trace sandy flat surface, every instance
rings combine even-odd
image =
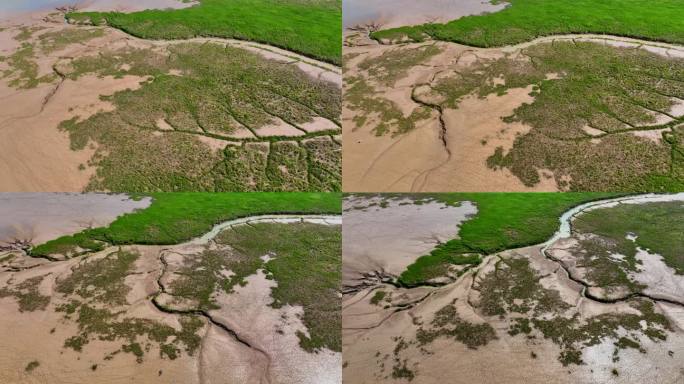
[[[459,102],[457,108],[444,108],[442,115],[444,126],[440,124],[438,111],[434,108],[429,118],[418,122],[413,130],[404,134],[378,136],[372,130],[378,123],[377,116],[369,115],[363,127],[357,127],[352,119],[365,112],[351,110],[349,104],[343,107],[343,179],[344,189],[351,192],[376,191],[413,192],[483,191],[521,192],[530,191],[557,191],[559,188],[552,172],[545,169],[538,169],[541,182],[532,187],[527,187],[507,169],[495,170],[487,167],[486,160],[500,146],[504,154],[511,148],[516,137],[526,133],[532,128],[519,123],[506,123],[501,118],[511,115],[516,108],[533,100],[529,88],[508,89],[505,95],[492,94],[484,98],[469,94]],[[369,80],[369,73],[359,66],[365,59],[376,58],[389,51],[400,50],[408,51],[433,43],[441,49],[441,53],[412,68],[392,86],[368,80],[376,90],[375,97],[390,100],[405,117],[422,106],[410,98],[412,94],[433,103],[438,101],[422,96],[427,85],[434,84],[447,73],[455,73],[479,61],[505,56],[520,57],[521,50],[536,44],[558,41],[588,41],[619,47],[641,48],[669,57],[684,57],[684,46],[647,42],[634,39],[587,34],[550,36],[507,47],[481,49],[452,43],[436,42],[394,45],[382,45],[364,38],[361,30],[358,37],[344,45],[346,79],[359,76]],[[663,128],[633,132],[638,136],[661,142]],[[666,123],[672,119],[663,114],[654,116],[657,125]],[[669,113],[674,116],[680,116],[682,107],[678,102]],[[551,79],[559,74],[547,74]],[[587,131],[591,135],[604,133]]]
[[[365,274],[377,272],[393,276],[398,276],[419,257],[427,254],[439,244],[457,237],[460,224],[476,213],[478,209],[471,202],[465,201],[459,207],[448,206],[440,202],[433,201],[416,204],[409,198],[390,199],[385,201],[378,197],[351,196],[344,200],[343,229],[343,252],[345,259],[343,267],[343,282],[351,286]],[[385,208],[378,204],[386,204]]]
[[[131,47],[164,51],[171,45],[187,42],[223,44],[249,50],[270,59],[296,66],[309,75],[341,84],[341,70],[333,65],[319,62],[291,52],[252,42],[213,38],[197,38],[180,41],[150,41],[137,38],[111,28],[103,28],[105,35],[82,43],[71,44],[55,52],[45,53],[36,48],[37,76],[54,76],[54,80],[29,89],[23,89],[9,85],[12,78],[0,79],[0,100],[4,107],[0,111],[0,191],[59,191],[80,192],[86,187],[97,169],[89,163],[97,148],[96,143],[88,143],[84,149],[76,151],[71,149],[68,133],[58,129],[59,123],[74,118],[84,119],[98,112],[113,110],[114,106],[101,98],[128,89],[136,90],[147,78],[126,75],[122,78],[83,76],[76,80],[60,79],[55,68],[67,68],[70,59],[96,54],[100,50],[113,50]],[[45,18],[50,11],[43,10],[13,15],[11,19],[0,21],[0,56],[11,56],[23,43],[16,39],[24,28],[36,28],[30,43],[44,33],[78,29],[93,29],[93,27],[67,25],[59,15]],[[81,4],[87,10],[136,10],[140,8],[165,8],[193,5],[173,0],[157,0],[137,2],[126,0],[108,2],[97,0],[90,0]],[[259,130],[258,135],[263,137],[278,136],[300,136],[306,133],[339,128],[326,120],[318,119],[299,129],[279,120]],[[187,134],[188,140],[198,140],[212,150],[219,150],[236,140],[254,139],[254,134],[245,128],[225,135],[225,139]],[[161,135],[172,127],[162,121],[157,134]],[[9,63],[0,63],[0,70],[9,69]],[[173,75],[183,75],[171,70]],[[223,132],[211,132],[221,136]]]
[[[410,383],[483,383],[487,384],[510,383],[584,383],[630,384],[652,380],[670,383],[679,382],[684,377],[679,359],[672,358],[684,352],[684,306],[664,301],[654,301],[656,311],[666,316],[672,326],[664,341],[655,342],[643,335],[637,336],[644,353],[634,349],[621,349],[618,360],[613,359],[616,337],[604,337],[598,344],[581,349],[582,365],[563,366],[557,359],[561,350],[558,345],[538,334],[531,338],[510,335],[507,317],[487,316],[481,310],[480,284],[484,276],[496,270],[500,261],[522,258],[528,260],[542,288],[555,290],[569,307],[563,314],[569,318],[576,315],[581,319],[608,314],[639,314],[626,299],[608,303],[590,299],[583,294],[584,285],[572,280],[566,271],[572,269],[549,257],[543,251],[569,250],[572,233],[569,224],[575,216],[583,212],[624,203],[639,203],[656,199],[677,199],[679,195],[664,196],[647,195],[586,204],[574,208],[563,215],[561,229],[548,242],[539,245],[505,251],[486,257],[480,265],[454,281],[440,287],[424,286],[406,288],[367,279],[364,286],[345,280],[343,304],[343,347],[345,383],[358,384],[410,382],[405,379],[392,378],[396,367],[402,365],[415,374]],[[472,349],[453,339],[441,337],[422,346],[416,343],[417,331],[433,320],[438,311],[448,305],[454,306],[459,317],[473,324],[488,323],[493,329],[497,337],[485,345]],[[648,284],[651,298],[682,299],[681,279],[656,256],[640,252],[637,257],[643,260],[642,272],[634,277]],[[371,230],[367,235],[345,229],[343,252],[344,266],[355,261],[355,244],[365,241],[372,252],[375,244],[385,245],[403,241],[417,230],[407,225],[405,231],[389,236],[375,236]],[[384,299],[377,305],[370,301],[377,291],[385,292]],[[436,221],[442,221],[434,211],[424,211]],[[346,206],[344,228],[349,225]],[[618,335],[622,336],[627,334],[620,328]],[[613,368],[619,372],[618,376],[613,375]]]
[[[55,194],[33,193],[0,193],[0,243],[15,240],[29,240],[36,245],[66,235],[78,232],[86,228],[108,226],[117,216],[150,206],[151,199],[146,197],[136,201],[124,195],[86,194],[88,195],[53,193]]]
[[[211,319],[196,313],[192,315],[204,320],[204,325],[197,333],[201,338],[201,344],[191,357],[184,350],[176,360],[161,357],[156,343],[152,342],[139,363],[132,354],[121,353],[108,360],[103,357],[121,348],[122,340],[91,340],[79,353],[64,347],[64,340],[78,333],[75,322],[64,318],[54,307],[69,302],[70,297],[56,290],[55,282],[69,276],[72,269],[80,264],[106,257],[120,247],[111,247],[99,252],[63,261],[46,262],[24,269],[0,268],[0,288],[13,287],[27,279],[43,276],[38,292],[51,298],[47,309],[21,313],[13,297],[0,298],[0,337],[4,341],[0,355],[0,383],[128,383],[132,382],[161,383],[178,382],[182,383],[261,384],[341,384],[341,354],[324,349],[312,354],[301,349],[296,331],[309,334],[301,319],[303,308],[296,306],[272,307],[271,289],[277,285],[275,281],[267,279],[263,271],[247,277],[245,286],[238,286],[232,294],[217,293],[218,309],[210,311]],[[184,255],[194,255],[217,245],[212,239],[222,231],[235,225],[250,225],[257,222],[309,222],[322,225],[340,225],[340,216],[318,216],[272,215],[238,219],[217,225],[205,235],[185,243],[172,246],[123,246],[122,250],[140,254],[132,270],[126,274],[124,282],[130,289],[126,297],[127,305],[110,309],[118,311],[120,318],[135,318],[153,321],[180,329],[179,314],[158,309],[151,300],[161,292],[160,283],[167,285],[174,271],[183,266]],[[72,195],[57,195],[66,196],[67,203],[76,209],[71,216],[78,216],[80,200]],[[176,302],[169,302],[170,306],[181,311],[194,310],[192,304],[175,307]],[[41,364],[29,373],[24,369],[31,360]],[[120,196],[111,195],[111,200],[120,204]],[[92,205],[92,213],[97,214],[98,204]],[[22,254],[16,258],[31,259]],[[140,344],[145,345],[145,340],[139,338]]]

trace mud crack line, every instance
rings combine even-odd
[[[220,329],[229,335],[240,344],[258,353],[265,359],[266,363],[260,382],[267,384],[271,384],[270,377],[270,373],[271,359],[267,352],[251,343],[242,337],[234,330],[214,318],[208,311],[201,309],[195,309],[181,310],[169,308],[162,305],[156,300],[161,293],[173,296],[166,292],[166,288],[161,280],[165,274],[168,267],[168,263],[163,254],[168,250],[164,249],[159,252],[159,260],[162,266],[159,276],[156,281],[159,288],[159,292],[152,297],[151,302],[159,311],[169,314],[180,315],[192,315],[204,317],[210,324]]]

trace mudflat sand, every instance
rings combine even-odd
[[[343,283],[349,286],[362,282],[369,273],[390,278],[398,276],[419,257],[427,254],[439,244],[457,237],[459,225],[477,212],[476,207],[468,201],[458,207],[450,206],[440,202],[432,201],[416,204],[409,198],[385,199],[379,196],[369,198],[351,195],[344,200],[344,218],[343,235],[355,241],[343,241],[343,253],[345,257],[343,268]]]
[[[503,2],[495,5],[483,0],[429,0],[423,1],[401,0],[344,0],[343,5],[343,23],[345,28],[355,27],[359,25],[372,24],[388,28],[421,24],[431,22],[445,22],[465,16],[497,11],[502,9],[506,6]]]
[[[299,306],[272,306],[271,290],[278,283],[268,278],[262,268],[249,277],[231,293],[216,292],[216,308],[209,311],[196,310],[196,303],[183,301],[169,284],[187,259],[194,257],[208,249],[230,249],[230,245],[218,243],[213,239],[227,229],[259,223],[303,223],[340,226],[340,216],[317,216],[275,215],[239,219],[217,225],[209,233],[185,243],[171,246],[148,246],[134,245],[108,248],[102,251],[61,261],[34,260],[22,251],[0,252],[0,337],[4,341],[0,353],[0,383],[127,383],[132,381],[150,383],[208,383],[341,384],[341,353],[323,349],[309,353],[301,348],[298,333],[309,334],[302,321],[303,308]],[[127,292],[124,304],[107,306],[91,297],[90,306],[115,311],[117,321],[149,322],[181,331],[183,321],[193,317],[202,323],[195,333],[199,339],[195,350],[191,353],[180,348],[172,359],[160,351],[161,344],[145,335],[135,339],[143,348],[141,357],[121,350],[127,339],[101,340],[94,336],[79,351],[65,347],[66,341],[83,331],[73,317],[57,310],[59,306],[73,302],[78,296],[58,288],[59,283],[72,276],[79,267],[108,258],[119,252],[134,253],[138,256],[131,268],[111,285],[123,284]],[[4,293],[36,278],[40,279],[35,294],[50,298],[43,308],[22,311],[16,299]],[[42,227],[36,238],[54,236],[53,229]],[[111,196],[111,201],[99,205],[122,204],[119,196]],[[81,216],[76,209],[69,218],[75,220]],[[77,208],[81,202],[74,198],[71,204]],[[89,290],[99,291],[103,288],[90,286]],[[39,363],[33,368],[27,368],[31,362]],[[225,271],[227,277],[233,271]],[[97,213],[96,204],[92,212]]]
[[[0,193],[0,244],[15,241],[27,241],[37,245],[59,237],[79,232],[84,229],[107,226],[119,216],[140,209],[148,207],[152,198],[146,197],[135,201],[126,195],[92,194],[79,194],[57,193],[52,194],[38,193]]]
[[[671,268],[663,268],[660,258],[640,253],[640,258],[650,258],[636,278],[648,285],[645,299],[619,298],[609,302],[597,301],[586,296],[584,285],[576,280],[570,264],[555,259],[561,250],[568,250],[568,240],[574,236],[569,229],[571,221],[586,209],[598,209],[621,203],[638,203],[658,196],[592,204],[574,209],[563,216],[560,230],[553,238],[543,244],[500,252],[486,257],[478,267],[441,286],[400,287],[389,282],[370,278],[371,267],[363,284],[344,282],[343,315],[343,347],[345,383],[361,384],[382,383],[517,383],[593,383],[630,384],[647,381],[674,383],[684,379],[680,356],[684,351],[684,309],[675,301],[682,300],[681,281]],[[588,343],[579,349],[582,365],[561,363],[562,347],[532,329],[528,335],[511,333],[512,318],[529,316],[531,312],[524,311],[497,316],[487,314],[482,301],[485,280],[490,279],[495,271],[499,274],[507,269],[506,265],[516,260],[524,260],[538,277],[537,291],[555,292],[556,297],[566,305],[561,317],[580,321],[640,314],[634,306],[645,301],[653,303],[653,310],[666,318],[670,328],[664,331],[664,339],[651,338],[638,331],[629,331],[619,327],[614,335],[601,337],[597,342]],[[345,231],[343,259],[348,260],[347,250],[360,242],[385,244],[411,236],[406,233],[397,234],[394,241],[386,237],[376,239],[356,231]],[[455,320],[468,323],[469,327],[431,339],[423,332]],[[480,331],[485,324],[492,332],[487,341],[469,346],[459,340]],[[616,344],[621,336],[638,339],[639,348],[617,349]],[[381,290],[384,298],[374,304],[373,299]],[[391,226],[395,225],[388,217],[382,225]],[[641,320],[641,329],[646,329],[648,322]],[[443,316],[445,308],[450,309],[448,317]]]
[[[10,17],[0,21],[0,56],[9,57],[18,51],[25,44],[34,44],[43,34],[77,30],[90,31],[102,31],[101,35],[86,40],[58,47],[54,52],[34,48],[34,58],[28,60],[36,65],[35,79],[49,79],[29,88],[12,83],[16,76],[0,79],[0,97],[3,107],[0,111],[0,191],[17,192],[52,192],[56,191],[82,192],[96,174],[98,168],[90,163],[97,149],[97,143],[90,142],[81,150],[72,150],[68,133],[58,128],[61,122],[75,118],[83,120],[99,112],[114,110],[112,103],[102,98],[127,89],[136,90],[150,78],[127,75],[120,78],[110,76],[100,77],[85,75],[74,80],[61,76],[59,71],[75,59],[94,55],[102,51],[131,48],[165,51],[169,46],[186,43],[213,43],[232,46],[255,52],[266,58],[284,62],[294,66],[313,77],[323,79],[341,85],[341,70],[337,67],[280,49],[257,43],[229,39],[207,38],[167,41],[152,41],[136,38],[114,28],[70,25],[64,22],[63,11],[55,11],[50,1],[30,12],[12,12]],[[76,4],[84,10],[104,10],[133,11],[141,9],[193,6],[193,2],[182,2],[174,0],[133,1],[125,0],[112,2],[94,0]],[[270,136],[298,136],[330,128],[340,129],[335,123],[321,117],[313,121],[305,128],[299,129],[280,120],[256,133],[267,142]],[[208,136],[187,134],[188,140],[197,140],[211,149],[220,149],[231,143],[237,143],[254,138],[254,134],[245,128],[214,140]],[[169,130],[169,125],[163,123],[156,134],[162,135]],[[0,62],[0,71],[12,68],[9,62]],[[26,31],[33,31],[27,39],[21,35]],[[172,71],[171,75],[183,75]]]

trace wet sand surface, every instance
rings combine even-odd
[[[383,29],[408,25],[414,25],[432,22],[445,22],[465,16],[497,11],[505,8],[505,3],[494,5],[485,0],[427,0],[423,1],[403,0],[343,0],[343,23],[345,28],[353,27],[358,25],[371,24],[381,25]]]
[[[648,381],[673,383],[681,381],[684,377],[680,360],[672,357],[684,354],[684,306],[654,300],[654,309],[668,318],[672,328],[666,335],[666,339],[656,342],[643,335],[637,337],[642,349],[621,349],[617,360],[614,356],[616,337],[606,337],[581,350],[582,365],[563,365],[557,358],[561,350],[557,344],[538,334],[511,336],[508,316],[490,316],[485,314],[481,305],[483,280],[504,262],[519,259],[527,260],[531,269],[540,276],[539,283],[543,288],[557,291],[560,299],[569,305],[564,317],[584,319],[599,315],[609,316],[634,313],[633,301],[599,302],[585,296],[583,285],[571,280],[561,264],[544,255],[545,250],[560,247],[570,234],[570,223],[574,217],[589,209],[601,209],[617,203],[634,203],[647,201],[648,197],[586,204],[564,214],[559,232],[545,244],[504,251],[486,257],[481,265],[457,279],[438,287],[424,286],[405,288],[368,278],[363,285],[346,285],[343,301],[343,341],[345,382],[359,384],[408,382],[415,383],[519,383],[586,384],[593,383],[630,384]],[[472,348],[446,335],[424,345],[417,341],[419,330],[429,328],[440,311],[447,307],[453,307],[457,317],[476,326],[489,323],[496,337]],[[362,234],[346,231],[343,243],[372,242]],[[659,269],[662,282],[673,281],[673,270]],[[379,290],[384,292],[384,299],[377,305],[371,300]],[[393,241],[400,241],[408,234],[402,233]],[[390,243],[392,239],[384,238],[378,243]],[[627,335],[621,329],[617,335]],[[342,257],[347,262],[346,250]],[[676,293],[681,298],[681,289]]]
[[[18,240],[25,240],[37,245],[59,237],[79,232],[84,229],[107,226],[119,216],[140,209],[148,207],[151,203],[151,198],[147,197],[137,200],[132,199],[125,195],[93,194],[39,193],[0,193],[0,244]]]
[[[476,206],[469,202],[465,202],[460,206],[456,207],[435,201],[422,202],[418,204],[409,198],[385,199],[381,197],[351,196],[344,200],[344,215],[343,237],[354,240],[343,241],[343,253],[345,258],[343,268],[343,282],[352,286],[356,280],[362,280],[364,275],[370,273],[377,273],[384,276],[397,276],[419,257],[427,254],[439,244],[457,237],[459,225],[477,212]]]
[[[223,292],[216,296],[217,308],[202,314],[174,300],[166,301],[165,311],[156,303],[175,293],[166,287],[184,256],[194,257],[207,249],[231,248],[213,241],[216,236],[235,227],[266,223],[292,224],[305,222],[317,225],[340,226],[340,216],[310,215],[268,215],[244,218],[222,223],[206,234],[185,243],[171,246],[153,246],[133,245],[108,248],[102,251],[62,261],[46,261],[26,267],[28,256],[14,251],[12,261],[5,260],[5,254],[1,254],[0,288],[14,287],[31,278],[42,277],[39,293],[50,297],[50,302],[44,310],[19,311],[15,298],[0,295],[0,339],[4,340],[0,355],[0,383],[127,383],[132,381],[150,383],[207,383],[240,384],[250,383],[293,384],[308,383],[341,384],[341,354],[323,348],[315,352],[304,351],[300,346],[297,332],[309,334],[301,319],[303,309],[299,306],[272,306],[271,289],[277,286],[277,282],[266,277],[263,268],[250,276],[230,294]],[[57,282],[69,277],[78,266],[109,257],[111,252],[136,252],[140,256],[125,276],[124,283],[129,289],[125,305],[113,306],[119,319],[143,319],[179,329],[184,312],[203,321],[197,332],[201,339],[196,351],[191,354],[179,351],[179,356],[172,359],[163,356],[154,342],[145,347],[144,357],[137,363],[135,355],[117,352],[125,340],[91,340],[78,352],[65,347],[65,340],[79,332],[75,322],[54,309],[70,301],[69,296],[57,290]],[[31,360],[41,364],[33,370],[24,369]],[[140,344],[145,346],[145,340],[138,337]]]

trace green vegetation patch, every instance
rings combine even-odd
[[[608,294],[625,289],[632,293],[638,292],[647,287],[632,280],[628,273],[636,271],[639,263],[635,256],[636,252],[633,243],[616,242],[611,239],[593,235],[579,240],[579,245],[571,249],[573,256],[577,258],[576,267],[586,269],[584,277],[591,284],[603,288]],[[614,255],[622,255],[625,257],[618,257]]]
[[[480,308],[485,315],[503,317],[509,313],[528,314],[536,316],[547,313],[559,313],[571,307],[563,301],[558,291],[545,289],[539,282],[540,276],[531,268],[528,260],[524,258],[500,258],[496,263],[494,271],[487,274],[479,284],[480,294]],[[524,324],[517,323],[515,329],[524,331]]]
[[[201,318],[192,316],[182,316],[178,319],[181,325],[180,330],[153,320],[125,316],[125,312],[118,312],[115,308],[128,306],[126,296],[131,290],[125,283],[125,278],[134,271],[134,264],[140,256],[136,253],[119,250],[101,258],[85,259],[73,269],[70,275],[56,281],[56,290],[67,301],[55,309],[64,314],[65,319],[76,321],[79,333],[65,340],[64,347],[80,352],[86,345],[95,340],[123,342],[121,349],[104,358],[107,359],[120,352],[133,354],[139,363],[143,361],[143,356],[155,345],[160,351],[160,356],[172,359],[178,358],[181,346],[191,356],[199,346],[201,338],[197,333],[206,324]]]
[[[49,83],[57,79],[54,74],[39,76],[39,69],[38,65],[35,61],[35,48],[33,44],[25,42],[13,54],[4,58],[3,61],[7,63],[9,68],[1,72],[2,79],[9,79],[9,86],[24,89],[34,88],[43,83]]]
[[[44,83],[51,83],[60,78],[56,72],[40,76],[37,60],[38,53],[46,55],[51,54],[75,43],[83,43],[96,37],[104,36],[104,29],[91,29],[71,28],[53,32],[42,33],[37,38],[33,39],[35,33],[44,29],[40,27],[22,27],[19,34],[13,38],[21,43],[20,47],[13,53],[6,57],[0,56],[0,61],[5,62],[9,68],[0,72],[0,79],[9,79],[8,85],[20,89],[29,89],[34,88]]]
[[[391,198],[400,198],[411,197],[418,200],[433,199],[449,205],[458,205],[465,201],[472,201],[477,207],[477,215],[462,223],[459,232],[459,238],[450,240],[436,247],[430,254],[419,258],[403,272],[399,278],[400,283],[409,286],[418,285],[436,277],[445,276],[450,265],[478,264],[481,259],[480,255],[486,255],[505,250],[542,243],[552,236],[559,226],[559,217],[566,211],[575,206],[586,202],[615,196],[615,194],[595,193],[455,193],[451,194],[387,195]]]
[[[275,301],[271,304],[275,309],[287,305],[301,305],[304,309],[302,320],[310,336],[298,332],[301,347],[311,353],[323,347],[336,351],[341,351],[341,312],[339,295],[341,274],[341,261],[340,257],[341,235],[339,226],[330,226],[307,223],[286,224],[257,223],[234,226],[220,233],[215,240],[223,248],[209,249],[197,255],[185,255],[185,266],[177,272],[178,278],[171,282],[169,294],[196,302],[201,310],[220,309],[213,299],[217,289],[230,294],[236,285],[245,285],[247,277],[254,274],[260,269],[266,269],[268,279],[276,280],[277,286],[270,291]],[[269,262],[262,259],[265,254],[273,258]]]
[[[396,81],[406,76],[413,67],[427,61],[431,58],[441,53],[441,49],[435,45],[426,45],[410,49],[399,49],[387,50],[377,57],[370,58],[366,58],[358,64],[358,68],[367,72],[369,77],[382,84],[390,87],[395,85]]]
[[[267,59],[249,51],[213,43],[201,44],[188,43],[169,46],[168,52],[145,49],[126,49],[103,52],[96,56],[82,57],[57,67],[64,77],[75,79],[86,74],[120,77],[127,75],[147,77],[139,89],[122,91],[104,99],[114,104],[115,110],[96,114],[82,121],[76,118],[62,122],[59,128],[69,133],[72,150],[82,150],[91,143],[97,143],[96,152],[88,164],[98,168],[86,189],[93,190],[151,192],[158,191],[242,191],[259,189],[263,191],[340,190],[340,172],[331,162],[339,161],[339,145],[331,140],[325,145],[300,145],[299,141],[336,132],[321,132],[304,134],[290,142],[277,142],[285,138],[274,137],[261,139],[274,142],[263,150],[247,154],[252,147],[231,145],[256,139],[236,139],[230,135],[246,130],[257,133],[259,128],[280,120],[297,127],[319,116],[338,123],[342,97],[338,87],[331,82],[315,79],[294,66]],[[213,149],[199,139],[224,140],[223,149]],[[326,177],[320,177],[321,172],[333,173]]]
[[[83,43],[95,38],[104,36],[104,29],[100,28],[93,29],[79,28],[70,28],[62,30],[44,33],[38,36],[38,41],[43,52],[43,53],[48,54],[61,50],[72,44]]]
[[[186,39],[196,37],[217,37],[247,40],[269,44],[332,63],[340,64],[341,53],[340,32],[342,27],[341,4],[340,0],[201,0],[199,5],[177,10],[149,10],[132,13],[109,12],[105,13],[88,12],[67,14],[67,20],[77,23],[106,24],[138,37],[149,39]]]
[[[387,292],[385,291],[379,290],[374,293],[370,300],[370,303],[374,305],[380,305],[380,303],[386,298]]]
[[[594,234],[605,238],[614,244],[615,251],[625,256],[630,262],[621,269],[628,271],[637,269],[635,259],[637,247],[662,256],[665,264],[674,269],[677,274],[684,274],[684,250],[682,246],[684,242],[684,204],[680,201],[639,204],[621,204],[614,207],[592,210],[577,216],[573,222],[573,229],[579,233]],[[629,235],[637,237],[633,240],[628,239]]]
[[[25,368],[25,372],[29,372],[29,373],[38,368],[40,365],[39,361],[35,360],[28,363]]]
[[[394,136],[406,133],[414,129],[417,123],[431,117],[432,113],[430,108],[423,107],[419,107],[413,110],[409,116],[405,116],[397,104],[377,94],[376,88],[363,78],[359,76],[350,76],[344,78],[345,86],[344,101],[349,109],[357,113],[353,120],[354,125],[356,129],[360,128],[367,124],[372,122],[374,126],[372,130],[377,137],[389,133]]]
[[[556,181],[561,188],[572,190],[666,191],[682,189],[681,131],[662,134],[662,143],[636,136],[632,132],[647,130],[670,129],[682,123],[682,118],[669,114],[677,99],[684,99],[684,60],[664,57],[641,49],[619,48],[584,42],[558,42],[532,46],[523,52],[532,60],[521,62],[503,58],[495,62],[508,61],[517,74],[510,76],[508,71],[495,70],[492,74],[500,74],[510,86],[535,85],[532,95],[536,99],[531,103],[522,105],[504,120],[508,122],[518,121],[531,126],[532,130],[527,134],[517,137],[511,150],[506,155],[501,148],[486,162],[493,169],[507,168],[527,186],[534,186],[540,182],[539,169],[552,170]],[[436,86],[449,96],[459,88],[448,87],[449,83]],[[658,115],[669,118],[670,122],[660,123],[655,119]],[[546,74],[559,74],[559,78],[545,80]],[[587,133],[587,127],[597,133]]]
[[[242,253],[257,258],[272,253],[275,257],[265,264],[266,270],[272,275],[278,286],[272,289],[273,305],[277,309],[285,305],[301,305],[304,309],[302,320],[309,332],[310,337],[298,332],[302,349],[312,352],[324,347],[336,351],[341,351],[341,303],[339,298],[341,275],[341,232],[339,226],[329,226],[306,223],[296,224],[262,224],[251,226],[241,226],[222,234],[220,240]]]
[[[583,349],[602,343],[607,340],[614,340],[613,362],[619,360],[620,350],[631,348],[643,351],[640,341],[643,337],[655,342],[665,341],[668,331],[674,330],[665,315],[656,312],[652,301],[644,299],[631,300],[630,304],[638,313],[611,312],[584,318],[577,314],[568,317],[567,312],[572,306],[562,300],[558,291],[544,288],[538,281],[543,277],[531,267],[527,258],[500,258],[495,269],[484,276],[479,284],[480,300],[479,307],[485,315],[510,319],[509,333],[512,337],[520,334],[532,339],[537,333],[561,347],[558,359],[564,366],[584,364],[581,358]]]
[[[677,0],[609,0],[605,1],[585,0],[508,0],[509,6],[501,11],[480,15],[463,17],[444,24],[433,23],[410,27],[403,27],[374,32],[370,35],[376,39],[386,39],[396,41],[408,39],[415,41],[421,41],[428,37],[438,40],[450,41],[480,47],[487,47],[511,45],[531,40],[542,36],[577,33],[591,33],[617,35],[679,44],[684,43],[684,26],[679,18],[671,16],[681,11],[681,2]]]
[[[419,345],[423,346],[432,342],[439,337],[444,337],[451,338],[462,343],[471,349],[476,349],[487,344],[491,341],[497,339],[496,333],[492,326],[486,323],[474,324],[460,318],[455,306],[452,304],[444,307],[437,311],[433,319],[430,324],[431,328],[427,330],[423,328],[418,329],[416,336]]]
[[[148,208],[121,216],[105,228],[88,229],[72,236],[65,236],[38,246],[30,250],[33,256],[45,256],[59,253],[63,250],[78,246],[92,250],[100,250],[102,245],[101,241],[114,245],[129,244],[155,244],[160,245],[177,244],[208,232],[215,224],[236,218],[264,214],[291,213],[315,214],[332,213],[341,213],[341,201],[339,193],[292,193],[232,193],[222,194],[200,193],[160,193],[152,194],[153,201]]]
[[[27,279],[19,283],[12,286],[8,285],[0,289],[0,298],[13,297],[18,303],[20,312],[32,312],[38,310],[45,310],[51,301],[51,297],[40,294],[40,286],[46,276],[42,275]]]

